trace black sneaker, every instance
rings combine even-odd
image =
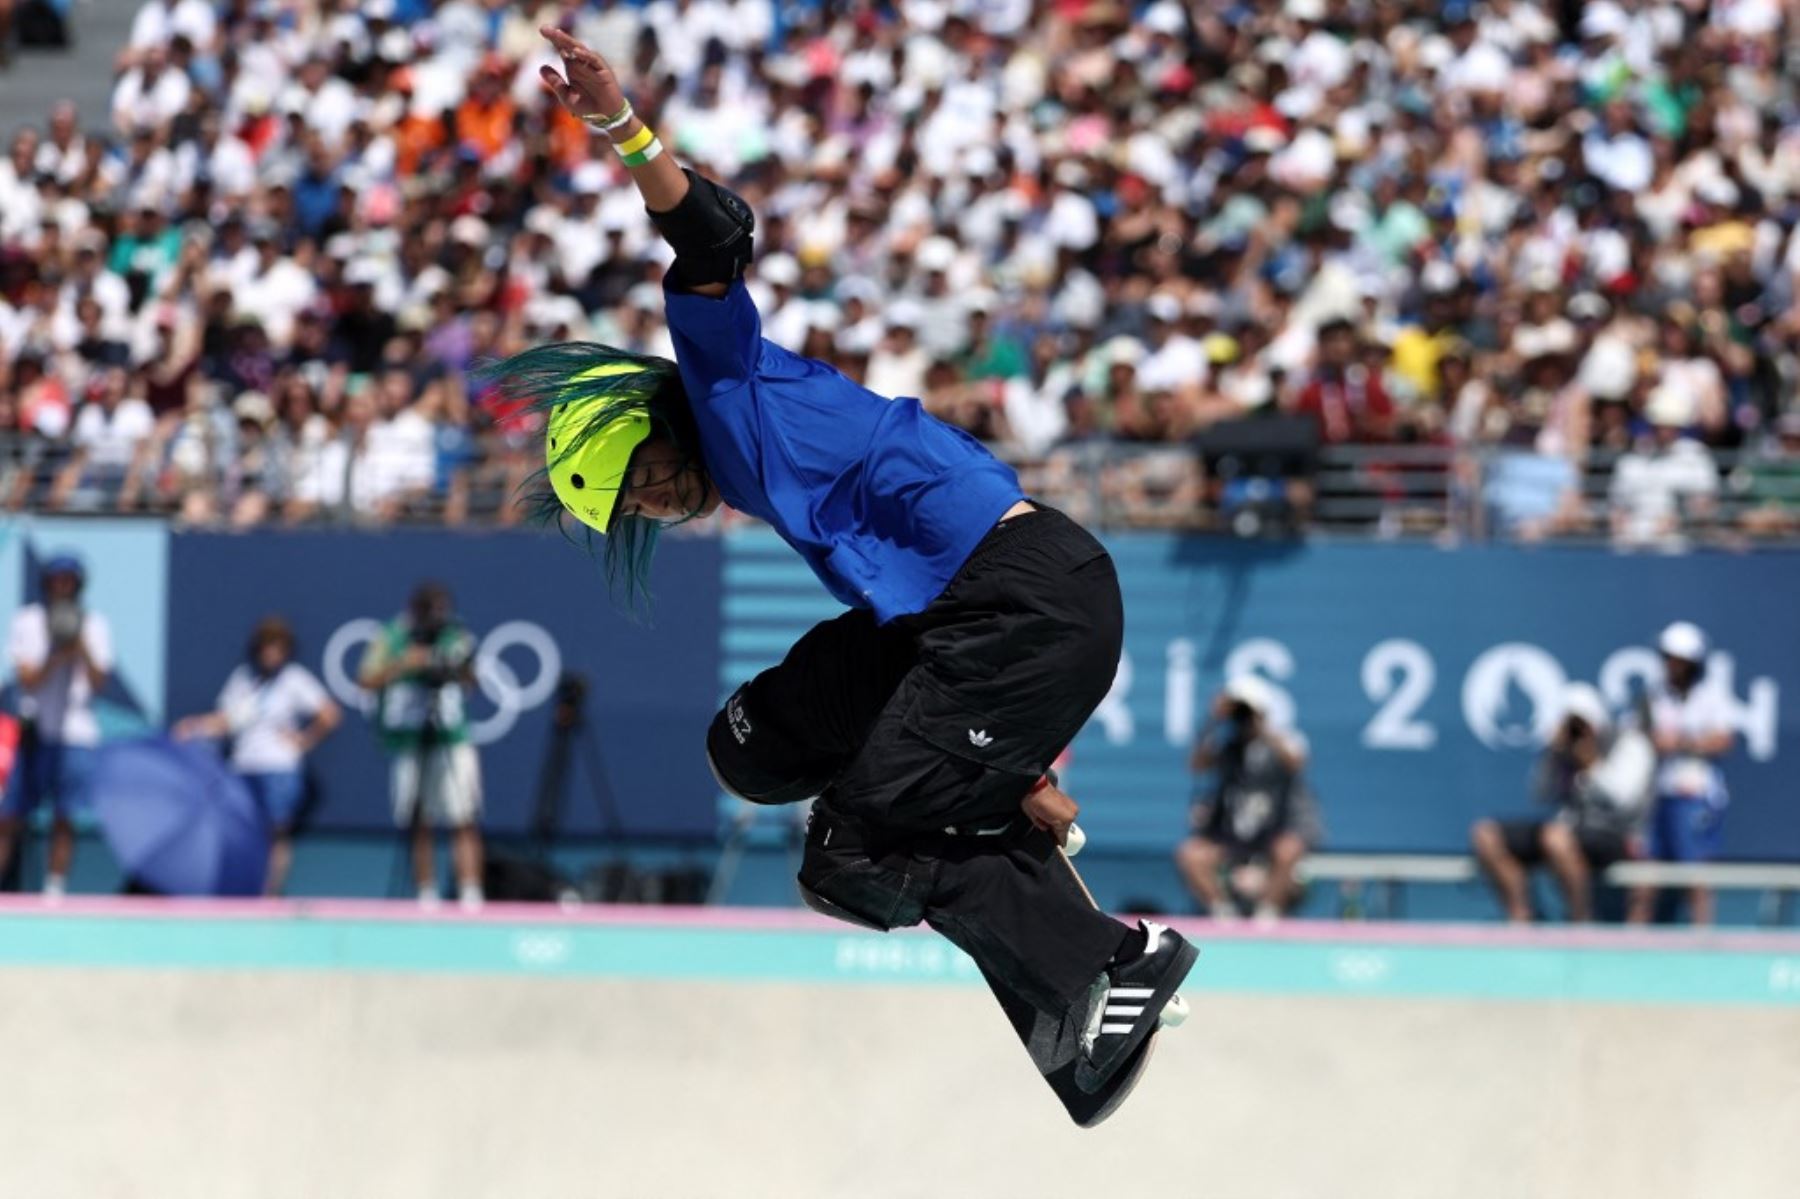
[[[1146,938],[1144,952],[1125,962],[1113,964],[1095,983],[1086,1030],[1083,1035],[1083,1054],[1074,1079],[1087,1092],[1100,1090],[1162,1022],[1177,1023],[1187,1010],[1176,991],[1197,960],[1198,950],[1173,930],[1154,922],[1141,921]]]

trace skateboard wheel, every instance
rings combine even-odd
[[[1066,856],[1072,858],[1078,854],[1085,845],[1086,841],[1085,834],[1078,825],[1071,823],[1067,831],[1066,839],[1063,849]]]
[[[1161,1011],[1159,1017],[1159,1025],[1163,1027],[1172,1027],[1179,1026],[1188,1018],[1191,1009],[1183,996],[1178,993],[1172,995]]]

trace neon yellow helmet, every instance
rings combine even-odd
[[[586,525],[604,535],[607,531],[625,481],[632,453],[649,437],[653,426],[649,415],[639,410],[612,417],[601,429],[589,432],[585,427],[592,408],[581,403],[559,403],[551,410],[546,429],[546,473],[553,491],[565,509]],[[574,376],[572,382],[641,372],[647,367],[634,361],[601,364]]]

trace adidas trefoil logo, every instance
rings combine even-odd
[[[970,729],[967,735],[972,745],[978,748],[985,748],[991,745],[994,738],[987,734],[985,730],[976,730]]]

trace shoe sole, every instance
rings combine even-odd
[[[1078,1115],[1072,1110],[1077,1126],[1084,1129],[1094,1128],[1110,1117],[1134,1091],[1146,1071],[1154,1052],[1158,1039],[1154,1030],[1138,1047],[1126,1064],[1114,1073],[1111,1080],[1101,1091],[1090,1096],[1100,1100],[1100,1105],[1090,1114]]]
[[[1129,1065],[1130,1056],[1162,1026],[1164,1008],[1177,998],[1177,991],[1197,961],[1199,949],[1183,938],[1177,947],[1175,964],[1167,971],[1146,1004],[1148,1010],[1139,1017],[1123,1048],[1119,1051],[1123,1056],[1120,1064],[1090,1084],[1082,1078],[1084,1071],[1077,1070],[1076,1084],[1087,1093],[1097,1093],[1108,1085],[1108,1081]],[[1185,1017],[1184,1012],[1174,1023]]]

